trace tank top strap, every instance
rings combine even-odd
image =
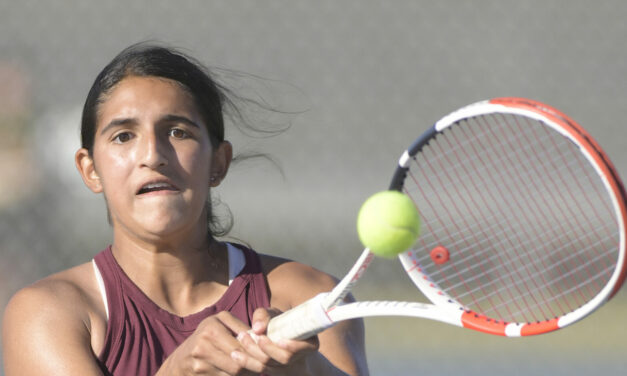
[[[94,257],[93,261],[99,272],[96,278],[102,281],[101,290],[107,314],[107,326],[105,344],[101,353],[111,353],[112,347],[119,344],[123,328],[124,316],[116,313],[124,312],[124,305],[122,297],[122,287],[118,272],[119,267],[112,254],[111,249],[111,245]]]
[[[233,245],[244,252],[245,265],[234,280],[234,283],[239,280],[242,282],[246,281],[248,284],[248,297],[247,302],[248,324],[252,324],[252,316],[255,309],[260,308],[266,308],[270,306],[270,300],[269,287],[267,283],[266,277],[263,272],[260,255],[251,249],[239,244]]]

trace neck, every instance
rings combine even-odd
[[[133,282],[152,300],[162,308],[182,316],[196,312],[206,306],[215,303],[226,289],[228,282],[228,257],[225,245],[215,240],[204,233],[197,232],[192,236],[180,237],[176,239],[150,239],[131,236],[125,231],[114,228],[114,240],[112,248],[113,254],[118,263]]]

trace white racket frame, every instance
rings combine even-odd
[[[613,171],[613,167],[605,165],[598,159],[602,151],[593,149],[588,135],[586,141],[576,131],[583,131],[575,124],[573,129],[568,129],[558,123],[566,120],[558,117],[563,115],[544,111],[541,103],[518,98],[499,98],[495,100],[478,102],[462,108],[444,117],[434,125],[435,131],[440,132],[465,118],[494,113],[522,115],[540,121],[569,139],[577,146],[601,178],[606,189],[610,194],[617,222],[619,226],[619,256],[616,267],[607,284],[590,301],[578,308],[558,318],[538,323],[508,323],[500,322],[478,314],[467,309],[447,294],[424,273],[412,250],[399,254],[399,259],[412,281],[432,304],[417,302],[395,301],[365,301],[345,304],[344,299],[375,257],[369,250],[365,249],[352,268],[331,292],[321,294],[271,320],[268,329],[269,338],[276,341],[282,338],[303,339],[318,333],[340,321],[355,318],[374,316],[406,316],[430,319],[461,327],[465,327],[492,334],[515,337],[545,333],[573,324],[591,313],[612,297],[621,285],[625,275],[626,232],[625,227],[626,209],[621,184],[609,181],[608,174]],[[407,168],[413,157],[406,150],[398,161],[399,168]],[[537,108],[504,104],[509,99],[532,102]],[[554,111],[549,106],[545,108]]]

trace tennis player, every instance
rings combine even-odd
[[[225,179],[232,157],[232,147],[224,138],[223,105],[227,99],[223,90],[211,77],[210,73],[193,59],[174,50],[156,45],[139,44],[129,47],[112,60],[97,77],[86,99],[82,119],[82,148],[76,152],[76,165],[85,184],[92,192],[104,194],[113,231],[112,244],[95,256],[94,260],[53,275],[21,290],[12,298],[6,310],[3,325],[4,368],[7,376],[55,375],[245,375],[261,373],[271,375],[367,375],[362,322],[354,320],[340,324],[308,340],[282,340],[275,344],[264,335],[269,318],[333,287],[335,279],[311,267],[295,262],[257,253],[245,246],[217,241],[220,234],[210,203],[210,191]],[[247,332],[252,329],[260,337],[256,343]],[[75,210],[80,221],[80,207]]]

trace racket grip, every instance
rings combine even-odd
[[[277,342],[281,339],[294,339],[299,340],[308,338],[334,325],[334,323],[327,314],[323,304],[325,298],[329,292],[319,294],[299,305],[271,319],[268,325],[267,335],[273,342]]]

